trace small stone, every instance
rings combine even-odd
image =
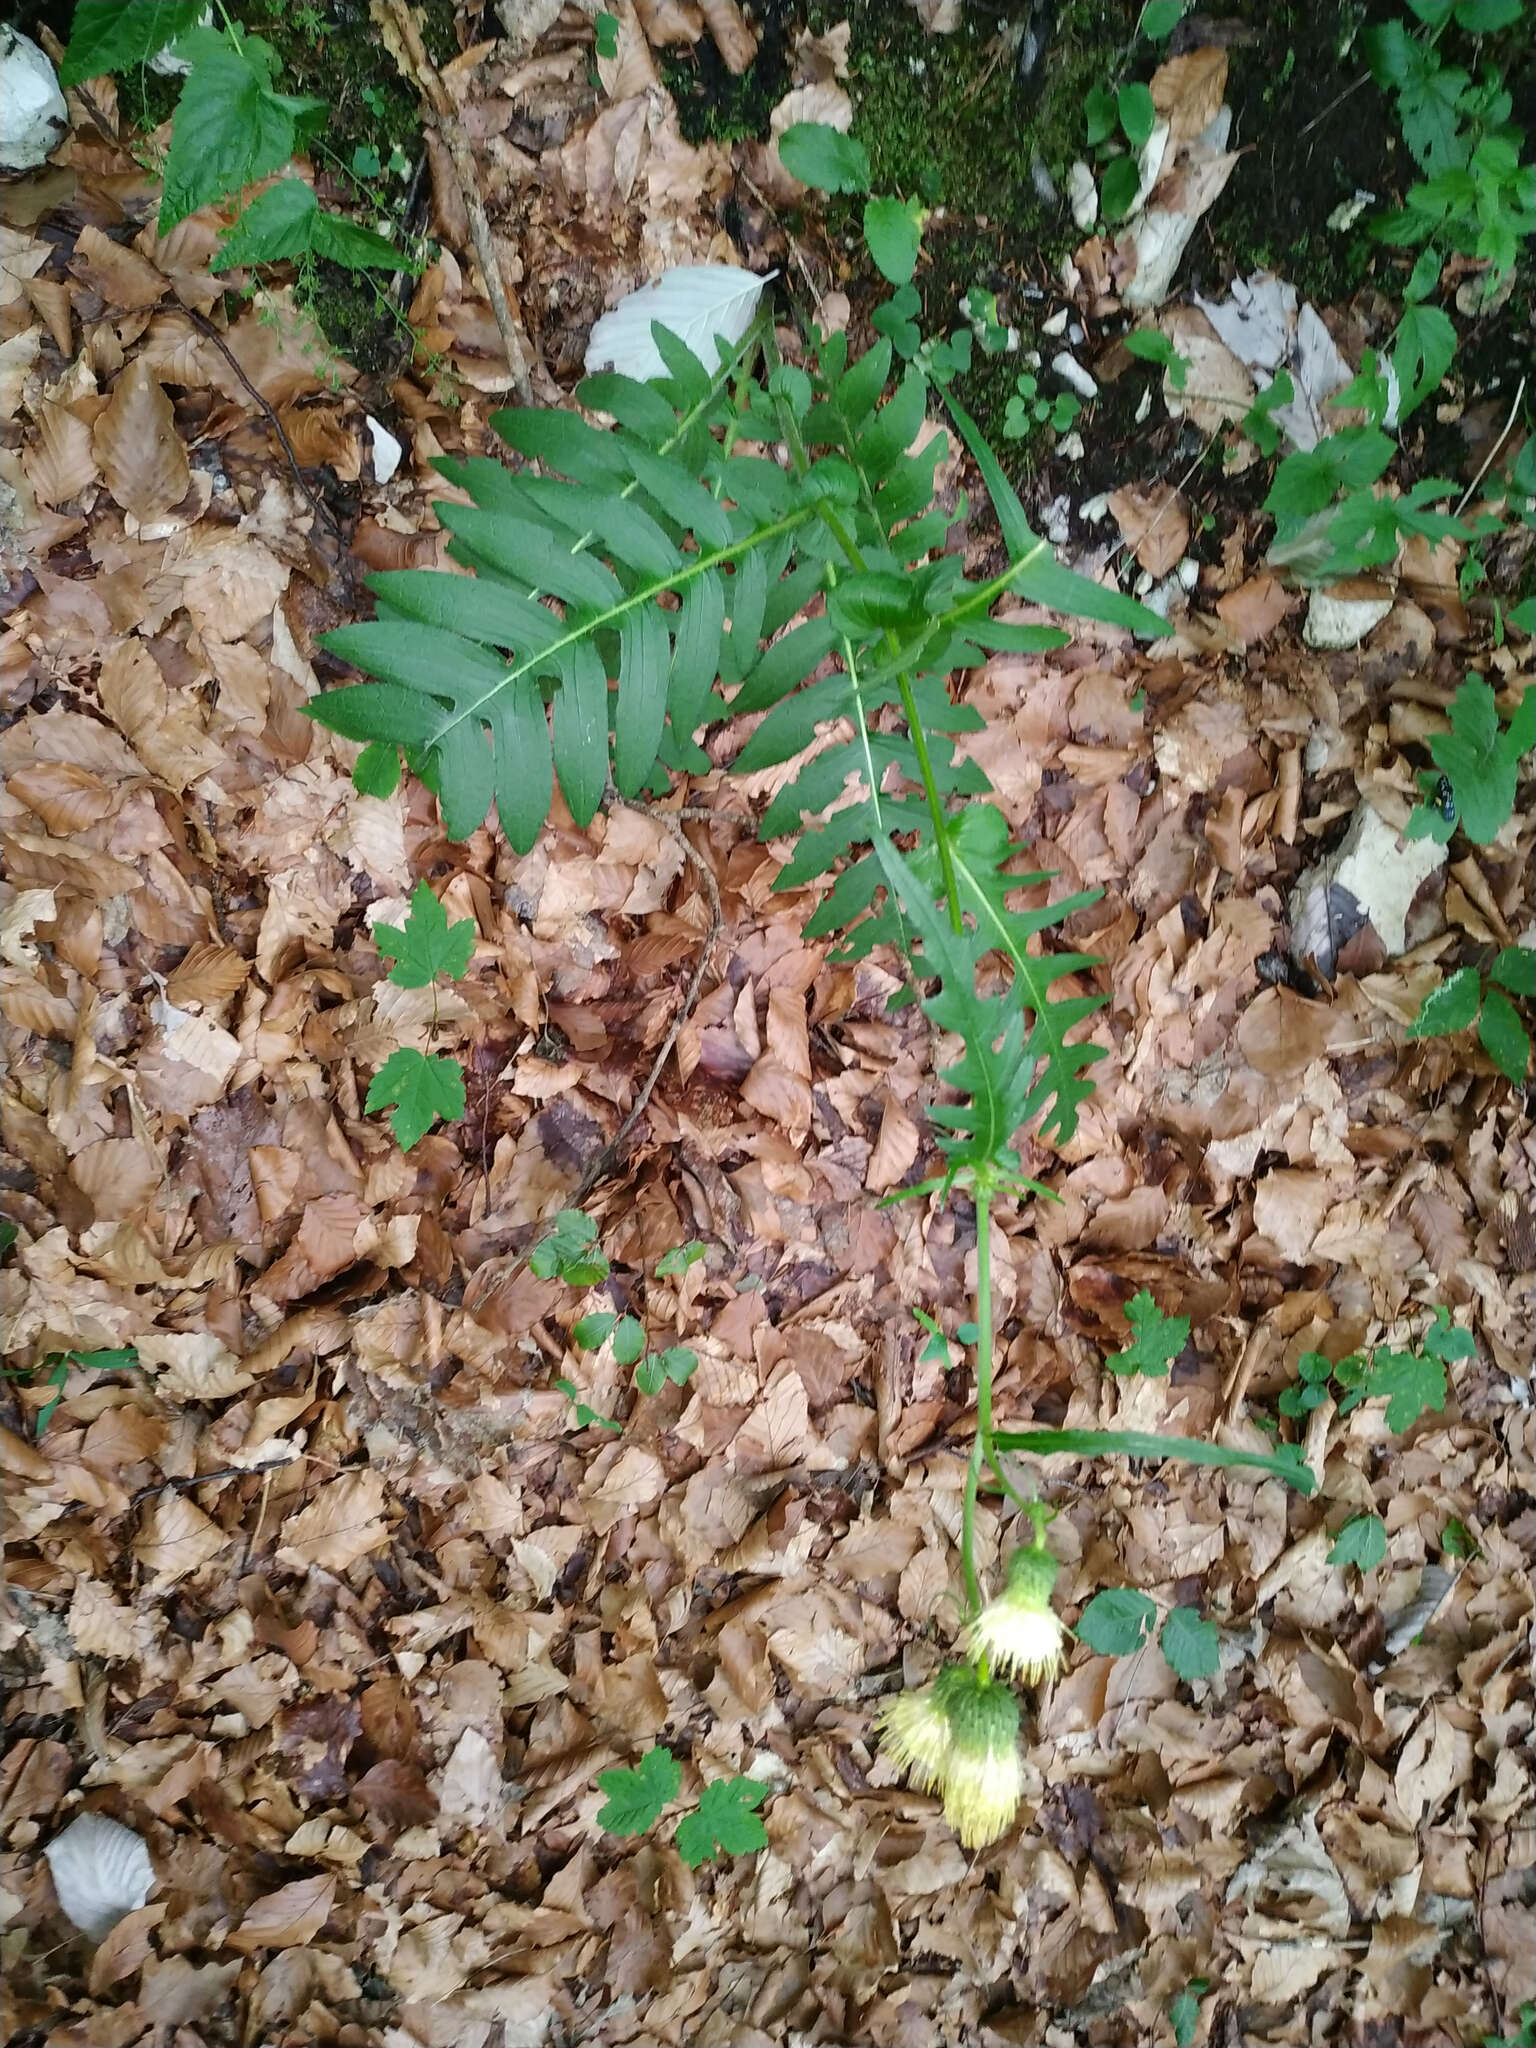
[[[1040,333],[1057,339],[1066,331],[1069,315],[1069,309],[1063,306],[1041,323]]]
[[[1083,232],[1091,230],[1097,218],[1099,203],[1097,186],[1090,166],[1081,159],[1072,164],[1068,179],[1068,201],[1075,225]]]
[[[1305,644],[1317,650],[1343,650],[1356,647],[1392,609],[1393,595],[1367,579],[1357,579],[1329,587],[1313,587],[1303,633]]]
[[[1052,357],[1050,367],[1054,374],[1086,400],[1093,400],[1098,396],[1099,388],[1095,379],[1068,351],[1062,350]]]

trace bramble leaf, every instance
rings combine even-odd
[[[104,74],[121,74],[149,61],[195,26],[203,12],[203,0],[77,0],[71,23],[69,43],[59,68],[59,84],[67,87]]]
[[[283,166],[294,153],[302,129],[327,112],[324,100],[284,96],[271,89],[279,62],[274,48],[257,35],[243,34],[238,38],[195,29],[182,45],[195,59],[175,112],[157,227],[162,235],[204,203],[235,193]]]

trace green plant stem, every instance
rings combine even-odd
[[[976,1364],[977,1429],[968,1465],[963,1505],[962,1557],[970,1615],[978,1613],[983,1602],[975,1562],[974,1526],[982,1464],[996,1465],[992,1436],[993,1331],[990,1242],[991,1188],[979,1184],[974,1191],[977,1235]]]

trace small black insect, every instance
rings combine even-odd
[[[1437,780],[1433,794],[1433,802],[1445,823],[1454,825],[1458,814],[1452,785],[1448,776],[1441,774]]]

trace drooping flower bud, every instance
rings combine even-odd
[[[940,1696],[951,1739],[939,1779],[945,1816],[965,1848],[981,1848],[997,1839],[1012,1824],[1023,1794],[1023,1768],[1019,1742],[1019,1705],[1009,1686],[983,1677],[973,1665],[947,1667]]]
[[[907,1776],[914,1789],[927,1792],[939,1783],[951,1746],[950,1724],[941,1700],[939,1684],[937,1680],[912,1692],[902,1691],[886,1704],[877,1720],[885,1753]]]
[[[1005,1676],[1016,1675],[1035,1685],[1054,1675],[1063,1660],[1064,1629],[1050,1602],[1058,1565],[1052,1554],[1039,1543],[1014,1551],[1008,1562],[1003,1591],[983,1608],[965,1631],[964,1647],[973,1658],[986,1659],[990,1667]]]

